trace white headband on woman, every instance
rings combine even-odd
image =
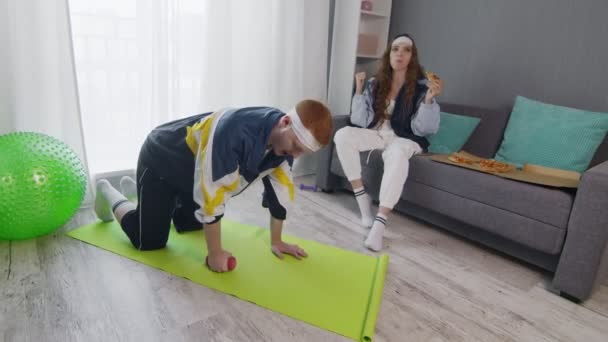
[[[409,37],[403,36],[401,36],[392,41],[391,47],[392,46],[399,44],[405,43],[408,45],[413,46],[413,42]]]
[[[291,126],[295,134],[298,139],[302,144],[313,152],[318,151],[322,147],[311,132],[304,126],[295,108],[292,108],[287,114],[291,120]]]

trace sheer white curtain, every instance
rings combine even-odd
[[[163,122],[227,106],[265,105],[287,110],[302,98],[326,99],[327,50],[329,2],[325,0],[225,0],[221,1],[181,0],[70,0],[72,26],[85,136],[91,168],[93,173],[135,168],[140,146],[149,130]]]
[[[43,133],[54,137],[68,144],[76,153],[86,166],[86,159],[83,141],[71,41],[67,0],[0,0],[0,67],[0,134],[18,131],[29,131]],[[91,190],[89,186],[84,204],[92,202]]]

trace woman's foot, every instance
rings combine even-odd
[[[369,249],[377,252],[382,250],[383,235],[386,224],[387,217],[380,213],[378,213],[373,223],[373,225],[364,243],[365,246]]]

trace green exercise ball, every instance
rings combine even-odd
[[[23,132],[0,135],[0,239],[9,240],[27,239],[47,234],[57,229],[68,221],[78,209],[84,196],[86,187],[86,174],[82,163],[76,154],[64,143],[52,137],[39,133]]]

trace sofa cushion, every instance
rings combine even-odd
[[[589,168],[591,168],[604,162],[608,160],[608,135],[607,135],[596,151],[594,156],[589,166]]]
[[[346,177],[336,152],[335,149],[333,150],[330,166],[330,171],[334,174],[341,177]]]
[[[426,137],[430,144],[428,148],[428,152],[447,154],[460,151],[469,138],[474,129],[478,126],[481,119],[469,116],[442,112],[440,114],[440,126],[437,133]]]
[[[519,214],[526,217],[564,229],[566,228],[574,198],[574,194],[568,190],[537,185],[506,179],[492,175],[437,162],[431,160],[429,155],[417,155],[410,160],[409,179],[476,201]],[[379,150],[360,152],[362,167],[363,180],[369,193],[377,197],[383,173],[383,161]],[[344,177],[343,171],[335,151],[331,164],[331,172],[339,176]],[[404,193],[407,189],[407,184]]]
[[[551,254],[559,253],[561,249],[573,198],[571,194],[565,191],[518,182],[471,170],[432,161],[427,154],[412,157],[410,172],[401,197],[403,199],[396,206],[397,211],[408,202],[415,204],[465,223],[504,237],[535,249]],[[380,150],[371,152],[361,152],[362,174],[366,189],[371,196],[377,200],[383,172],[383,164]],[[343,177],[342,168],[334,151],[331,167],[332,173]]]
[[[440,103],[441,111],[478,118],[482,119],[463,147],[464,150],[481,157],[488,158],[494,157],[502,140],[504,130],[508,121],[510,111],[506,109],[487,109],[448,103]]]
[[[416,182],[410,179],[406,184],[403,200],[398,203],[396,209],[408,213],[412,207],[409,203],[417,207],[427,208],[433,212],[452,219],[464,226],[473,227],[484,230],[489,233],[503,237],[520,244],[551,255],[559,254],[563,246],[566,230],[505,210],[480,202],[468,199],[458,195]],[[483,234],[477,233],[473,239],[483,238]],[[425,216],[419,218],[433,221],[433,217]],[[499,250],[508,245],[504,243]]]
[[[499,150],[496,155],[497,160],[506,161],[519,164],[528,163],[580,172],[584,172],[588,167],[597,149],[604,139],[608,130],[608,114],[587,111],[543,103],[518,96],[504,135],[504,139]]]
[[[554,188],[535,185],[502,178],[493,175],[432,161],[428,156],[417,156],[411,159],[409,178],[415,181],[462,197],[521,215],[563,229],[567,227],[570,211],[573,203],[574,195],[570,191]]]

